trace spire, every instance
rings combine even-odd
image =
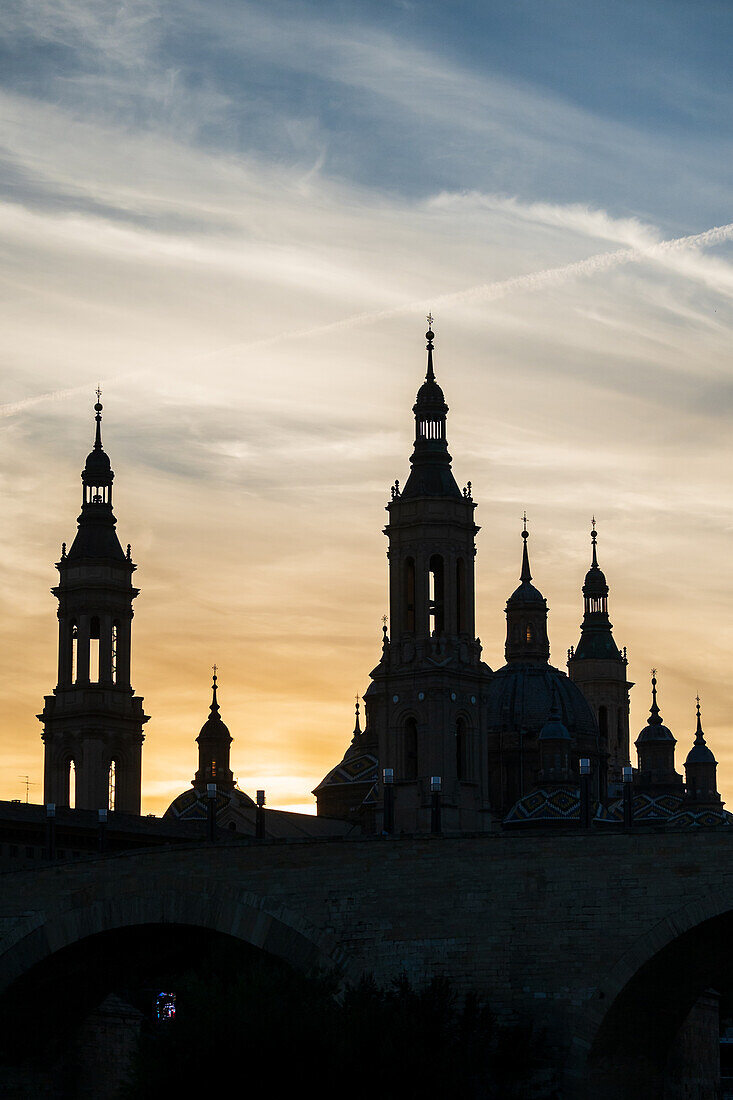
[[[217,697],[217,665],[213,664],[212,697],[212,702],[210,706],[210,715],[211,719],[220,720],[219,707]]]
[[[529,663],[546,663],[549,658],[549,642],[547,634],[547,603],[541,593],[531,582],[532,576],[529,563],[527,519],[526,512],[523,516],[523,528],[521,535],[523,542],[520,584],[508,599],[506,607],[507,623],[507,633],[505,647],[505,654],[507,662],[518,661]]]
[[[400,495],[401,499],[424,496],[429,497],[462,497],[451,470],[451,457],[448,451],[446,432],[446,421],[448,409],[443,392],[435,377],[433,357],[435,334],[432,327],[433,318],[430,313],[427,318],[429,327],[426,333],[427,345],[427,368],[425,380],[419,388],[413,410],[415,417],[415,442],[411,460],[412,471]]]
[[[586,659],[610,659],[621,663],[623,659],[613,637],[611,624],[608,617],[608,596],[609,588],[605,576],[598,564],[596,519],[593,515],[590,534],[592,550],[591,564],[586,574],[582,590],[584,601],[584,615],[581,627],[581,637],[572,657],[573,661]]]
[[[700,697],[698,693],[696,697],[696,707],[697,721],[695,743],[705,744],[705,741],[703,731],[701,725],[701,716]]]
[[[532,579],[529,562],[527,541],[529,537],[529,533],[527,529],[527,516],[525,511],[523,515],[523,526],[522,537],[523,541],[522,568],[520,578],[522,582],[529,583]]]
[[[433,318],[430,312],[427,317],[428,329],[426,333],[427,345],[427,363],[426,382],[435,383],[435,378],[433,362],[433,347],[434,333],[432,329]]]
[[[355,725],[353,733],[351,745],[353,746],[357,745],[361,738],[362,734],[360,723],[360,698],[358,693],[355,698]]]
[[[204,791],[208,783],[214,782],[220,790],[230,790],[236,785],[230,766],[230,747],[232,739],[228,728],[221,718],[217,695],[218,688],[217,665],[212,665],[212,700],[210,706],[210,712],[196,739],[199,747],[199,766],[192,782],[195,788]]]
[[[96,392],[97,396],[97,401],[94,407],[95,411],[96,429],[94,448],[95,451],[103,451],[101,436],[101,423],[103,406],[101,403],[101,390],[98,385]]]
[[[659,726],[663,725],[662,720],[657,702],[657,690],[656,669],[652,669],[652,677],[651,681],[652,687],[652,702],[650,710],[650,716],[648,722],[648,726]]]

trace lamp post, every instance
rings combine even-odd
[[[629,765],[623,767],[623,821],[625,829],[629,829],[633,826],[634,818],[633,793],[633,768]]]
[[[104,852],[106,841],[106,829],[108,817],[108,813],[107,809],[98,809],[98,849],[100,853]]]
[[[442,830],[441,815],[441,803],[442,781],[440,776],[431,776],[430,782],[431,798],[431,833],[434,835],[440,835]]]
[[[591,763],[589,758],[580,758],[580,826],[584,829],[589,829],[591,822],[590,776],[591,768]]]
[[[55,803],[46,803],[45,809],[46,817],[46,843],[47,859],[52,860],[56,858],[55,824],[56,808]]]
[[[263,839],[265,835],[264,806],[265,808],[265,790],[261,789],[256,791],[256,808],[255,835],[257,839]]]
[[[207,838],[210,843],[214,843],[215,839],[215,824],[217,788],[215,783],[207,783]]]

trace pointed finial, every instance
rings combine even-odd
[[[592,543],[592,567],[596,568],[598,567],[597,556],[597,541],[596,520],[594,515],[592,521],[591,537]]]
[[[214,716],[218,715],[219,707],[217,697],[217,673],[218,667],[215,663],[212,667],[213,674],[212,687],[212,702],[210,708],[211,715]]]
[[[62,544],[62,549],[61,556],[62,560],[66,558],[67,545],[64,541]]]
[[[102,450],[101,431],[101,415],[103,407],[101,403],[101,390],[98,385],[96,392],[97,396],[97,401],[94,407],[95,411],[96,430],[95,437],[94,450]]]
[[[126,552],[126,556],[128,561],[132,560],[131,559],[131,544],[127,544]]]
[[[435,379],[433,364],[433,349],[434,333],[432,329],[433,318],[430,312],[427,317],[428,329],[426,333],[428,358],[427,356],[427,364],[426,381],[433,382]]]
[[[360,698],[358,693],[355,698],[355,718],[354,739],[357,739],[361,734],[359,713],[360,709]]]
[[[662,720],[657,703],[657,682],[656,675],[657,671],[655,667],[651,670],[652,696],[652,704],[650,710],[650,714],[649,725],[662,725]]]
[[[701,724],[701,714],[700,697],[698,692],[696,699],[696,711],[697,715],[696,738],[696,743],[700,742],[704,743],[704,735]]]
[[[527,517],[525,511],[523,518],[523,526],[522,535],[523,543],[522,566],[520,577],[522,582],[527,582],[531,581],[532,577],[530,569],[528,554],[528,545],[527,541],[529,537],[529,533],[527,529]]]

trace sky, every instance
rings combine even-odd
[[[5,583],[0,588],[0,798],[42,797],[42,747],[37,714],[56,680],[56,603],[50,593],[62,541],[72,542],[80,501],[80,471],[93,439],[94,389],[103,389],[105,447],[113,462],[118,533],[137,561],[132,683],[146,701],[143,812],[159,813],[189,784],[196,766],[195,737],[209,710],[211,665],[219,665],[221,713],[233,736],[232,764],[243,790],[267,789],[269,805],[314,810],[311,789],[341,757],[353,730],[353,702],[377,660],[387,599],[384,512],[392,481],[406,479],[413,432],[411,406],[425,370],[425,313],[435,314],[436,372],[450,406],[448,437],[458,484],[471,480],[479,524],[477,626],[491,668],[503,665],[504,605],[520,570],[522,512],[528,511],[533,574],[550,607],[551,661],[561,669],[579,633],[591,516],[595,513],[615,635],[630,657],[632,739],[647,721],[650,667],[658,668],[660,712],[678,739],[678,771],[694,735],[697,691],[724,798],[733,804],[733,578],[730,571],[733,278],[731,43],[733,5],[702,0],[609,0],[604,5],[561,0],[287,2],[6,0],[0,20],[0,550]]]

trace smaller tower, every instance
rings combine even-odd
[[[693,746],[685,761],[686,788],[685,807],[722,807],[721,797],[717,790],[717,762],[712,752],[706,743],[701,724],[700,699],[697,695],[696,705],[697,715],[697,727]]]
[[[609,780],[621,783],[622,767],[629,763],[629,692],[633,684],[627,680],[627,659],[621,653],[614,639],[608,613],[608,599],[609,587],[597,559],[597,532],[594,516],[591,529],[592,561],[583,585],[584,611],[580,640],[575,650],[570,650],[568,658],[568,672],[571,679],[580,687],[594,711],[599,729],[601,750],[609,756]]]
[[[523,540],[522,565],[519,586],[508,599],[506,607],[507,629],[505,648],[506,663],[546,664],[549,659],[550,651],[547,627],[548,609],[546,600],[535,586],[531,584],[532,576],[529,565],[527,518],[525,512],[521,536]]]
[[[559,702],[556,689],[553,684],[553,700],[549,718],[540,731],[538,738],[540,757],[540,766],[539,783],[544,786],[571,783],[573,779],[571,762],[572,738],[567,728],[562,722]]]
[[[230,749],[232,738],[227,727],[221,718],[217,697],[217,666],[213,665],[212,698],[209,715],[196,740],[199,747],[199,767],[192,782],[195,789],[205,793],[208,784],[215,783],[218,790],[229,792],[235,787],[235,781],[230,766]]]
[[[669,728],[663,724],[657,703],[657,690],[656,669],[652,669],[652,702],[648,724],[640,733],[636,741],[639,765],[639,779],[638,786],[650,793],[673,793],[682,795],[682,777],[676,772],[674,759],[676,740]]]

